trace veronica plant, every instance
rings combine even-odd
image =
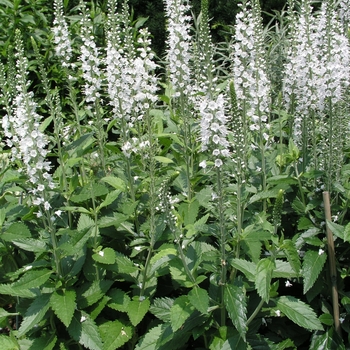
[[[269,122],[270,104],[270,84],[267,73],[261,15],[259,5],[257,1],[250,2],[243,2],[241,5],[242,10],[237,15],[235,29],[235,40],[232,47],[233,63],[233,77],[237,99],[238,107],[243,115],[243,119],[250,129],[251,145],[253,151],[258,150],[259,164],[256,165],[258,171],[261,172],[261,180],[262,190],[267,190],[266,178],[268,169],[266,167],[266,152],[269,146],[269,142],[270,138],[269,133],[270,126]]]

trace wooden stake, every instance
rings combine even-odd
[[[332,286],[332,293],[333,313],[335,328],[335,330],[341,338],[341,329],[339,317],[339,305],[338,301],[337,278],[337,273],[335,256],[335,252],[333,234],[326,223],[326,230],[328,246],[328,252],[330,271],[330,275]],[[323,197],[325,216],[326,220],[331,221],[331,213],[330,200],[329,191],[323,192]]]

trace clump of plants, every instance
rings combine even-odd
[[[157,58],[154,53],[146,19],[134,19],[127,0],[108,0],[106,6],[81,1],[69,10],[68,1],[54,0],[53,17],[44,36],[37,37],[16,27],[7,42],[6,61],[0,64],[1,142],[0,201],[0,301],[0,349],[87,349],[94,350],[135,349],[346,349],[349,345],[349,219],[348,206],[350,194],[348,155],[350,50],[348,33],[349,15],[346,2],[324,1],[317,11],[313,10],[310,0],[288,1],[288,6],[275,16],[268,26],[263,25],[259,0],[242,1],[229,43],[213,44],[207,0],[202,0],[200,16],[192,18],[190,2],[183,0],[164,0],[167,36],[165,57]],[[12,5],[4,1],[7,13],[11,13]]]

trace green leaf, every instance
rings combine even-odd
[[[95,224],[92,218],[85,214],[81,214],[79,218],[78,224],[77,227],[78,231],[83,231],[86,229],[88,229],[94,226]]]
[[[289,262],[284,260],[276,259],[275,262],[276,266],[272,274],[272,278],[284,278],[289,279],[293,278],[298,277],[298,275],[292,268]]]
[[[173,330],[173,332],[176,332],[184,323],[190,316],[194,310],[194,308],[190,302],[189,301],[187,296],[184,295],[179,297],[174,301],[173,307],[172,305],[170,312],[170,316],[171,326]]]
[[[256,267],[255,280],[255,285],[258,293],[262,299],[266,302],[268,302],[269,298],[270,286],[273,271],[275,267],[275,263],[270,259],[269,258],[265,258],[260,260]]]
[[[173,307],[174,300],[170,298],[166,297],[162,297],[164,298],[157,298],[153,300],[153,304],[150,307],[149,311],[156,317],[164,322],[170,322],[170,312],[172,305]]]
[[[120,190],[115,190],[107,194],[106,198],[103,201],[98,207],[99,210],[105,207],[106,207],[114,202],[119,196],[121,192]]]
[[[21,289],[29,289],[39,287],[45,283],[50,277],[52,273],[52,271],[48,269],[43,269],[41,270],[30,270],[25,273],[21,278],[12,284],[12,288],[20,290]]]
[[[107,183],[113,187],[117,190],[121,191],[125,191],[126,190],[126,186],[124,181],[122,179],[115,177],[110,176],[100,179],[103,181]]]
[[[0,335],[0,348],[3,350],[20,350],[20,347],[16,340],[6,335]]]
[[[242,272],[246,277],[249,281],[255,281],[255,275],[257,266],[256,265],[254,262],[252,262],[242,259],[238,259],[236,258],[231,261],[232,268],[233,267]]]
[[[118,272],[121,273],[126,274],[130,274],[135,272],[139,270],[138,269],[131,260],[127,257],[120,253],[116,252],[116,263],[118,268]]]
[[[311,289],[317,279],[319,275],[322,270],[327,258],[326,252],[319,254],[319,252],[311,250],[308,250],[305,254],[303,262],[303,267],[302,274],[304,278],[304,289],[303,287],[304,294]]]
[[[344,226],[342,226],[338,224],[332,222],[328,220],[327,221],[327,225],[330,230],[331,230],[334,235],[344,240],[344,230],[345,230]]]
[[[164,324],[162,324],[158,326],[150,329],[146,334],[146,335],[142,337],[138,343],[135,348],[135,350],[154,350],[159,349],[159,346],[157,346],[158,341],[161,337],[166,327]]]
[[[76,292],[73,290],[67,290],[63,291],[57,291],[52,294],[50,301],[52,309],[65,326],[68,327],[71,321],[75,311],[76,305]]]
[[[246,350],[248,349],[247,345],[248,346],[244,339],[237,334],[238,335],[229,338],[225,341],[221,349],[222,350],[233,350],[231,349],[240,350]]]
[[[301,327],[305,328],[309,330],[323,330],[322,324],[318,319],[315,313],[311,307],[303,302],[291,296],[282,296],[277,299],[277,308],[286,316],[292,321]]]
[[[45,350],[50,350],[54,349],[55,345],[57,341],[57,336],[53,334],[54,335],[42,336],[39,338],[35,338],[28,350],[36,350],[40,349]]]
[[[31,237],[31,233],[27,226],[25,224],[21,223],[13,223],[7,228],[5,232],[1,234],[1,238],[5,241],[11,242],[14,240],[18,239],[29,238]]]
[[[104,264],[114,264],[116,260],[116,256],[115,251],[111,248],[108,247],[104,249],[97,253],[92,255],[93,260],[94,260],[99,263]]]
[[[50,306],[50,294],[43,294],[35,298],[33,302],[27,310],[18,331],[18,338],[24,335],[43,319]]]
[[[209,208],[208,207],[210,204],[213,192],[213,189],[209,187],[205,187],[207,188],[204,188],[196,194],[196,199],[198,200],[199,204],[205,208]]]
[[[166,164],[173,163],[173,160],[169,158],[161,156],[155,156],[155,158],[154,156],[155,160],[159,161],[158,162]]]
[[[98,221],[98,226],[99,228],[103,228],[113,226],[118,227],[123,223],[127,221],[128,218],[129,217],[120,213],[115,212],[114,214],[113,212],[113,216],[105,216],[101,217]]]
[[[350,242],[350,223],[349,223],[345,226],[344,233],[344,241],[346,242]]]
[[[224,297],[225,306],[231,320],[239,333],[241,338],[244,340],[246,339],[247,325],[246,326],[247,318],[246,300],[245,291],[243,285],[238,285],[240,286],[225,284]]]
[[[111,297],[111,301],[108,303],[108,307],[109,307],[115,310],[123,312],[127,312],[128,308],[128,306],[131,300],[129,296],[123,291],[119,289],[113,289],[107,294]]]
[[[6,295],[10,295],[13,297],[32,298],[36,297],[37,295],[38,294],[30,290],[25,288],[14,288],[12,285],[0,284],[0,294]]]
[[[40,253],[47,252],[48,249],[46,244],[45,241],[40,240],[31,238],[23,238],[21,239],[14,239],[13,238],[12,243],[17,246],[23,250],[36,253]]]
[[[77,303],[79,308],[85,308],[92,305],[103,297],[109,289],[114,282],[112,281],[107,280],[103,280],[97,281],[96,280],[91,283],[88,283],[82,286],[78,291],[78,296]]]
[[[114,350],[119,348],[127,342],[132,338],[132,333],[133,329],[130,325],[124,324],[118,320],[110,321],[106,322],[99,326],[99,330],[101,335],[102,340],[104,344],[103,350]]]
[[[84,312],[76,311],[74,315],[71,323],[68,329],[70,336],[80,344],[91,350],[102,350],[104,349],[100,334],[98,329],[95,323],[93,322],[88,314]]]
[[[108,188],[102,184],[98,183],[93,183],[92,186],[86,186],[76,191],[76,193],[71,196],[70,200],[75,203],[81,203],[86,201],[90,199],[94,196],[94,198],[104,196],[108,194],[109,192]]]
[[[209,300],[209,296],[206,290],[203,289],[199,287],[194,287],[188,294],[188,299],[192,305],[193,306],[200,312],[203,314],[208,314]]]
[[[331,326],[333,325],[334,321],[333,316],[331,314],[327,313],[323,314],[319,317],[320,322],[326,325]]]
[[[173,259],[177,254],[177,250],[174,248],[164,248],[166,249],[162,249],[151,258],[150,263],[149,276],[153,276],[161,266]]]
[[[320,335],[319,334],[315,334],[312,340],[312,342],[310,346],[310,349],[315,350],[345,350],[345,347],[342,340],[334,331],[334,327],[327,330],[327,331]]]
[[[142,320],[148,311],[150,306],[150,302],[149,299],[140,300],[139,296],[135,297],[129,302],[127,310],[127,313],[131,322],[133,326],[137,326]]]
[[[290,240],[286,238],[283,242],[282,248],[288,260],[294,271],[298,274],[299,274],[301,266],[299,255],[296,248],[294,243]]]
[[[194,224],[196,220],[198,214],[199,208],[199,201],[195,200],[189,203],[181,203],[178,210],[179,214],[183,217],[184,223],[184,225],[187,225]]]

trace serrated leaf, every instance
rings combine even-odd
[[[164,322],[170,322],[170,310],[174,302],[174,300],[170,298],[164,297],[162,298],[158,298],[154,299],[153,303],[150,307],[149,311],[156,317]]]
[[[20,347],[16,340],[11,338],[10,336],[4,335],[0,335],[0,349],[5,350],[20,350]]]
[[[236,258],[231,261],[232,268],[233,267],[237,269],[243,273],[249,281],[254,281],[255,279],[256,268],[256,264],[253,262],[248,261],[243,259],[238,259]]]
[[[188,294],[188,299],[193,306],[200,312],[203,314],[208,314],[209,300],[209,296],[206,290],[203,289],[198,287],[194,287]]]
[[[155,350],[159,348],[157,345],[159,339],[162,335],[166,326],[162,324],[158,326],[150,329],[140,340],[137,345],[136,344],[135,350]]]
[[[28,309],[19,328],[18,333],[18,338],[24,335],[43,319],[50,305],[50,294],[44,294],[35,298],[33,302]]]
[[[12,243],[17,246],[23,250],[38,253],[42,253],[47,251],[47,246],[45,242],[44,241],[31,238],[24,238],[22,239],[14,239],[13,238]]]
[[[224,292],[224,300],[226,309],[230,318],[240,335],[243,340],[247,339],[246,338],[247,326],[246,327],[247,317],[246,300],[245,291],[243,285],[239,286],[226,284]]]
[[[221,349],[222,350],[233,350],[231,349],[240,350],[247,350],[248,348],[248,346],[244,339],[237,334],[238,335],[229,338],[225,341]]]
[[[111,321],[106,322],[99,326],[99,330],[104,344],[103,350],[114,350],[119,348],[127,342],[132,338],[132,327],[121,322],[117,320]]]
[[[99,263],[104,264],[114,264],[116,259],[116,255],[114,250],[111,248],[108,247],[104,249],[97,253],[92,255],[93,260],[94,260]]]
[[[103,228],[113,226],[118,227],[128,219],[128,216],[120,213],[115,212],[114,214],[113,212],[113,216],[106,216],[100,217],[102,218],[98,220],[98,226],[99,228]]]
[[[328,256],[324,252],[320,254],[316,251],[308,250],[304,256],[303,265],[303,269],[302,273],[304,280],[304,285],[303,290],[304,294],[311,289],[317,279],[319,275],[322,270]]]
[[[14,297],[31,298],[32,298],[36,297],[37,293],[35,293],[31,290],[23,288],[13,288],[13,286],[12,285],[0,284],[0,294],[6,295],[10,295]]]
[[[78,221],[77,230],[79,231],[83,231],[86,229],[88,229],[94,226],[95,224],[92,218],[89,216],[85,214],[81,214]]]
[[[276,259],[275,262],[276,266],[272,274],[272,278],[283,278],[290,279],[296,277],[298,277],[298,275],[292,268],[289,262],[284,260]]]
[[[334,331],[334,328],[330,328],[323,334],[315,334],[312,340],[312,342],[310,346],[310,349],[315,350],[345,350],[345,347],[342,340]]]
[[[122,179],[115,177],[109,176],[101,179],[101,181],[103,181],[107,183],[113,187],[117,190],[124,191],[126,190],[126,186],[124,181]]]
[[[275,262],[268,258],[265,258],[260,260],[256,267],[255,281],[255,285],[258,293],[262,299],[267,303],[269,299],[270,285],[272,277],[273,270],[275,269]]]
[[[334,235],[344,240],[344,230],[345,230],[344,226],[334,223],[328,220],[327,221],[327,225],[330,230],[331,230]]]
[[[103,350],[103,345],[100,334],[98,328],[94,322],[93,322],[88,314],[84,312],[76,311],[74,315],[71,323],[68,329],[70,336],[80,344],[91,350]]]
[[[148,311],[150,306],[150,302],[148,298],[142,300],[141,301],[139,297],[135,297],[128,303],[127,313],[129,317],[130,321],[133,326],[137,326],[142,320]]]
[[[88,283],[81,288],[78,292],[78,296],[77,303],[79,308],[85,308],[92,305],[103,297],[109,289],[113,283],[113,281],[105,280],[103,280],[97,281],[96,280],[91,283]]]
[[[52,294],[50,301],[52,310],[54,311],[56,315],[62,322],[67,328],[71,321],[75,311],[76,305],[76,292],[73,290],[66,290],[64,291],[57,291]]]
[[[44,269],[40,270],[30,270],[25,273],[21,278],[12,284],[13,289],[29,289],[39,287],[45,283],[50,277],[52,273],[52,271],[48,269]]]
[[[190,302],[189,303],[188,297],[183,295],[183,296],[178,297],[174,302],[173,306],[171,308],[170,312],[170,316],[171,326],[173,330],[173,332],[176,332],[184,323],[190,316],[194,310],[194,308]]]
[[[123,291],[119,289],[114,289],[110,291],[108,295],[111,297],[111,301],[108,304],[108,306],[115,310],[123,312],[127,312],[128,306],[131,300],[129,296]]]
[[[114,202],[119,196],[121,192],[120,190],[115,190],[107,194],[106,198],[103,201],[98,207],[99,210],[105,207],[106,207]]]
[[[50,350],[54,349],[55,345],[57,341],[57,337],[56,335],[52,335],[50,336],[41,336],[40,338],[36,338],[28,349],[29,350],[39,350],[37,349],[46,350]]]
[[[150,263],[149,276],[153,276],[153,275],[161,266],[174,258],[177,254],[177,250],[174,248],[164,248],[166,249],[162,249],[151,258]]]
[[[13,223],[7,228],[5,232],[1,234],[2,241],[3,240],[8,242],[12,242],[14,240],[20,240],[26,238],[31,238],[31,233],[27,226],[25,224],[21,223]]]
[[[169,158],[161,156],[157,156],[153,157],[156,158],[154,159],[161,163],[168,164],[173,163],[173,160]]]
[[[282,248],[291,266],[296,273],[299,274],[301,266],[299,255],[294,243],[291,240],[288,239],[284,240]]]
[[[292,321],[301,327],[305,328],[309,330],[323,330],[322,324],[318,319],[315,313],[311,307],[303,302],[291,296],[282,296],[277,299],[277,308],[287,317]]]
[[[116,252],[116,263],[118,267],[118,272],[121,273],[126,274],[130,274],[136,272],[138,269],[131,260],[127,257],[120,253]]]
[[[108,194],[109,192],[108,188],[102,184],[100,183],[93,183],[92,186],[87,186],[80,189],[76,191],[76,193],[71,196],[70,200],[75,203],[81,203],[86,201],[94,197],[94,198],[103,196]]]

